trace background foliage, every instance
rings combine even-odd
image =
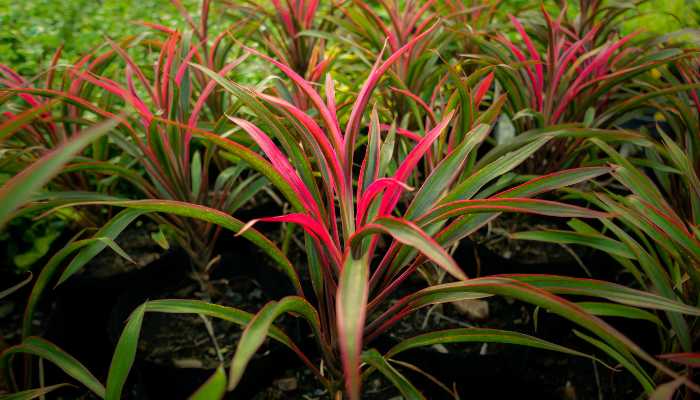
[[[32,75],[46,65],[54,52],[59,46],[64,45],[63,60],[70,61],[104,42],[104,36],[117,37],[144,32],[146,28],[129,22],[143,20],[173,27],[185,25],[176,8],[168,1],[162,0],[36,0],[26,1],[0,0],[0,63],[12,66],[21,74]],[[198,2],[194,0],[183,0],[183,4],[189,9],[194,8]]]

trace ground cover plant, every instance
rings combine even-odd
[[[173,0],[149,18],[150,3],[126,7],[137,29],[128,33],[103,26],[99,40],[76,43],[74,31],[63,46],[49,44],[51,58],[21,52],[1,59],[0,70],[0,228],[4,260],[0,290],[0,398],[248,398],[409,399],[523,395],[545,398],[617,398],[692,399],[700,394],[696,380],[700,274],[698,134],[700,115],[697,33],[691,12],[678,17],[679,31],[658,33],[647,1],[516,2],[481,0],[277,1]],[[547,261],[566,249],[560,264]],[[481,244],[496,235],[499,246]],[[68,12],[60,26],[74,25]],[[683,7],[670,3],[667,15]],[[173,343],[153,348],[164,337]]]

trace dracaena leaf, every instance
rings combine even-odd
[[[345,130],[344,140],[345,150],[346,172],[349,171],[349,167],[351,167],[356,137],[365,108],[373,91],[382,75],[398,60],[406,53],[410,51],[415,45],[433,32],[439,24],[435,24],[423,32],[412,39],[405,45],[392,54],[387,60],[382,63],[375,64],[366,81],[363,85],[354,102],[350,114]]]
[[[9,371],[11,358],[16,354],[30,354],[44,359],[53,363],[71,377],[75,379],[101,398],[105,397],[105,388],[93,374],[77,360],[53,344],[39,337],[28,337],[19,344],[8,348],[0,354],[0,368]]]
[[[109,371],[107,380],[105,400],[118,400],[122,398],[123,387],[125,383],[136,356],[137,347],[145,311],[145,305],[141,305],[131,314],[127,323],[116,345]]]
[[[559,230],[548,230],[546,231],[540,231],[518,232],[510,234],[511,238],[517,240],[527,240],[554,243],[557,244],[573,244],[591,247],[608,253],[617,256],[632,260],[634,256],[623,243],[609,238],[604,235],[598,234],[583,233]]]
[[[43,397],[55,390],[66,387],[72,387],[73,385],[65,383],[62,383],[35,389],[30,389],[10,394],[3,395],[2,398],[4,400],[31,400],[36,398]]]
[[[341,259],[341,256],[338,251],[337,245],[333,241],[327,228],[319,221],[305,214],[295,213],[281,215],[281,216],[261,218],[249,221],[241,230],[237,235],[243,234],[248,228],[259,221],[264,222],[284,222],[298,224],[308,233],[319,240],[320,240],[319,247],[327,250],[334,258],[339,263]]]
[[[405,218],[411,219],[424,213],[439,199],[459,175],[468,156],[472,150],[484,140],[490,131],[489,125],[479,125],[467,134],[465,139],[445,158],[438,164],[422,185],[420,189],[413,199],[405,215]]]
[[[320,217],[320,213],[312,195],[284,154],[280,151],[270,138],[257,127],[248,121],[236,118],[229,118],[235,123],[245,130],[257,143],[269,158],[275,168],[288,182],[299,197],[306,208],[314,215]]]
[[[226,375],[223,366],[219,366],[209,379],[196,390],[187,400],[219,400],[223,398],[226,392],[227,381],[226,380]]]
[[[501,343],[519,345],[559,352],[566,354],[593,359],[595,358],[587,354],[535,337],[518,332],[495,329],[483,328],[456,328],[454,329],[440,330],[418,335],[404,340],[394,346],[386,353],[385,357],[391,358],[402,352],[412,349],[422,347],[432,346],[436,344],[465,343],[473,342],[480,343]]]
[[[516,167],[524,161],[551,139],[545,136],[537,139],[523,146],[519,149],[502,156],[491,163],[479,169],[466,179],[459,183],[442,201],[444,203],[460,199],[468,199],[472,197],[489,182],[497,177],[502,175]]]
[[[495,198],[489,198],[487,199],[462,200],[445,203],[433,209],[429,212],[418,219],[421,226],[428,225],[449,218],[474,213],[510,212],[529,213],[549,216],[571,218],[603,218],[609,215],[605,212],[601,212],[581,207],[558,202],[538,199],[520,198],[507,198],[503,199]]]
[[[114,241],[135,219],[144,214],[144,211],[129,209],[122,211],[110,220],[95,233],[94,237],[96,241],[81,250],[73,259],[69,265],[65,268],[56,285],[60,285],[77,272],[96,256],[104,249],[109,246],[118,253],[125,253],[116,244]],[[99,240],[99,238],[104,238],[108,240]]]
[[[584,167],[564,170],[534,178],[516,187],[498,193],[493,197],[530,197],[564,187],[575,185],[575,184],[588,181],[613,171],[613,168],[607,167]]]
[[[696,316],[700,315],[700,308],[690,306],[650,292],[629,288],[625,286],[605,281],[549,275],[518,274],[514,275],[506,275],[508,278],[529,284],[556,294],[565,294],[597,297],[632,306],[677,312]]]
[[[404,376],[398,371],[377,351],[373,349],[365,351],[362,355],[362,360],[369,365],[375,368],[385,376],[401,393],[404,399],[409,400],[421,400],[425,399],[421,392]]]
[[[610,316],[624,318],[646,320],[651,322],[662,328],[665,327],[658,317],[652,313],[635,307],[618,304],[599,302],[576,302],[577,305],[593,315],[602,316]]]
[[[369,288],[368,282],[369,278],[369,263],[367,251],[356,258],[351,250],[346,256],[339,280],[336,297],[337,326],[340,340],[340,348],[345,378],[345,384],[350,400],[360,400],[360,365],[363,340],[363,334]]]
[[[391,217],[380,217],[366,225],[352,236],[350,242],[353,249],[357,250],[365,237],[372,234],[383,233],[389,234],[397,241],[401,243],[415,248],[440,267],[457,279],[462,280],[467,279],[467,277],[451,256],[432,238],[416,225],[407,220]]]
[[[264,342],[273,323],[278,317],[286,313],[292,313],[300,315],[305,318],[316,334],[320,333],[318,329],[319,323],[317,311],[305,299],[295,296],[289,296],[277,301],[272,301],[265,305],[250,321],[247,325],[240,339],[235,353],[232,360],[228,380],[228,391],[233,390],[239,382],[249,361]]]

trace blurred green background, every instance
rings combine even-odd
[[[0,63],[9,65],[22,74],[33,75],[48,63],[55,51],[61,44],[65,44],[62,59],[68,61],[74,61],[78,56],[103,43],[105,35],[116,38],[129,34],[136,34],[147,29],[131,21],[148,21],[174,27],[183,25],[182,18],[170,0],[0,0]],[[199,0],[182,0],[183,4],[191,11],[196,11]]]
[[[173,27],[181,27],[184,22],[170,0],[0,0],[0,63],[9,65],[23,74],[32,75],[41,70],[61,44],[65,44],[62,60],[73,62],[79,55],[104,42],[104,35],[116,38],[129,34],[136,34],[146,29],[131,22],[141,20],[158,23]],[[685,27],[697,27],[700,10],[700,1],[690,0],[651,0],[638,10],[643,16],[634,20],[627,29],[631,30],[640,27],[662,34]],[[514,13],[517,9],[536,7],[540,1],[528,0],[504,0],[501,5]],[[200,0],[181,0],[185,7],[195,14]],[[573,6],[577,1],[568,1]],[[620,3],[625,0],[610,0]]]

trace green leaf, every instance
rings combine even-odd
[[[94,375],[93,375],[77,360],[53,344],[39,337],[28,337],[19,344],[6,349],[0,356],[0,370],[9,371],[11,358],[16,354],[21,353],[34,355],[40,357],[53,363],[67,374],[81,383],[102,399],[105,395],[105,388]]]
[[[107,379],[106,394],[105,400],[121,400],[123,387],[125,383],[136,356],[137,347],[145,311],[145,305],[141,305],[132,313],[118,341],[114,352]]]
[[[320,334],[319,328],[320,324],[318,315],[315,309],[303,298],[296,296],[289,296],[277,301],[272,301],[266,304],[250,321],[247,325],[240,339],[230,367],[228,382],[228,391],[233,390],[239,382],[250,360],[264,342],[275,319],[286,313],[293,313],[303,316],[307,321],[316,335]]]
[[[0,300],[8,296],[21,288],[30,282],[33,278],[33,273],[29,272],[27,277],[22,281],[11,287],[7,289],[0,291]]]
[[[215,224],[233,232],[238,232],[246,225],[237,219],[221,211],[208,207],[190,203],[168,200],[131,200],[133,201],[100,202],[91,202],[86,204],[118,206],[147,213],[152,212],[160,212],[197,219]],[[281,271],[288,277],[298,293],[303,293],[298,275],[292,264],[276,245],[253,227],[246,229],[242,235],[272,258]]]
[[[371,234],[382,233],[386,233],[392,236],[396,240],[401,243],[415,248],[440,267],[457,279],[462,280],[468,279],[467,277],[451,256],[436,242],[425,232],[416,225],[408,221],[402,219],[391,217],[381,217],[366,225],[349,239],[354,252],[358,249],[364,237]]]
[[[401,393],[404,399],[409,400],[421,400],[426,398],[410,383],[408,379],[401,374],[391,365],[387,361],[379,352],[373,349],[371,349],[362,353],[362,360],[366,363],[375,368],[385,376]]]
[[[94,238],[99,240],[97,240],[81,250],[73,259],[69,265],[65,268],[56,285],[60,285],[77,272],[108,246],[120,255],[130,261],[129,257],[114,241],[122,232],[125,228],[146,211],[131,209],[127,209],[121,211],[95,233]]]
[[[531,197],[543,193],[584,182],[605,174],[610,173],[613,169],[609,167],[583,167],[581,168],[576,168],[559,171],[534,178],[520,185],[505,191],[499,193],[494,197]]]
[[[612,255],[632,260],[635,257],[623,243],[599,234],[590,234],[559,230],[548,230],[546,231],[540,231],[518,232],[510,234],[511,239],[537,241],[560,244],[573,244],[586,246],[603,251]]]
[[[479,169],[461,182],[443,198],[442,203],[471,198],[490,181],[510,171],[519,165],[533,154],[552,138],[548,136],[544,136],[538,138],[516,150],[508,153]]]
[[[460,174],[470,152],[479,144],[483,141],[490,131],[490,126],[486,125],[479,125],[467,134],[465,139],[444,159],[440,163],[426,179],[417,193],[405,214],[405,218],[410,220],[425,213],[444,193],[452,183]]]
[[[511,344],[525,346],[567,354],[597,360],[592,356],[548,341],[524,334],[518,332],[485,328],[457,328],[430,332],[412,337],[404,340],[390,349],[384,357],[391,358],[402,352],[419,347],[431,346],[436,344],[459,343],[475,342],[480,343],[498,343]]]
[[[624,305],[599,302],[576,302],[577,305],[593,315],[602,316],[609,316],[633,319],[647,320],[663,328],[663,324],[657,316],[650,312],[633,307]]]
[[[188,398],[190,400],[219,400],[223,398],[226,392],[226,374],[222,365],[220,365],[211,377]]]
[[[629,288],[625,286],[600,280],[585,279],[551,275],[517,275],[506,275],[507,277],[548,291],[552,293],[598,297],[626,305],[682,313],[696,316],[700,316],[700,308],[690,306],[650,292]]]
[[[34,389],[25,390],[20,392],[9,394],[4,395],[0,395],[0,400],[31,400],[40,397],[44,396],[49,393],[57,389],[65,387],[71,387],[74,386],[66,383],[58,384],[40,388]]]

